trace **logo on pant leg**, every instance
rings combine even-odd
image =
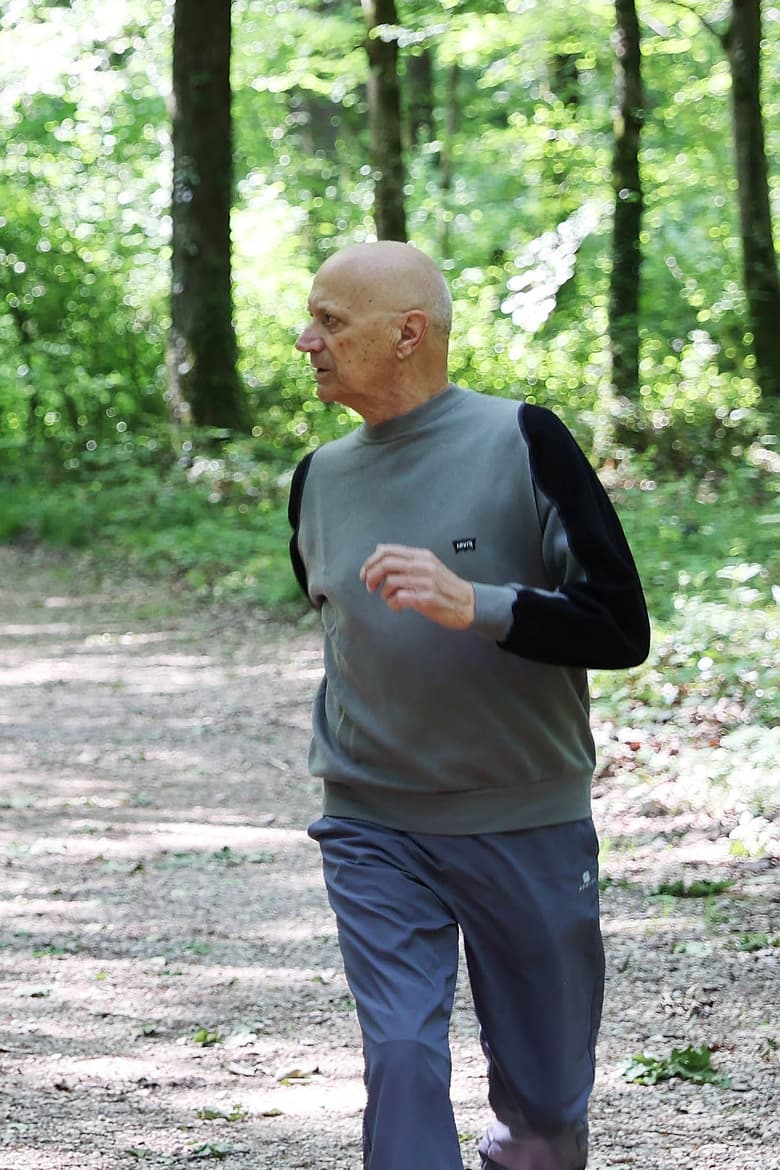
[[[594,883],[595,879],[588,869],[582,872],[580,884],[579,883],[578,892],[582,892],[589,889]]]

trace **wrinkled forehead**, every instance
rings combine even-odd
[[[309,311],[320,311],[326,309],[330,311],[337,311],[342,315],[355,313],[370,306],[374,299],[359,281],[352,279],[344,279],[339,273],[320,271],[314,278],[308,300]]]

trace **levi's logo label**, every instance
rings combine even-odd
[[[476,547],[476,538],[462,538],[451,541],[456,554],[461,552],[470,551],[475,551]]]

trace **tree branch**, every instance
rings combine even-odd
[[[728,35],[728,28],[721,33],[717,27],[698,12],[689,4],[682,0],[666,0],[670,5],[680,8],[697,18],[705,29],[718,39],[722,45]]]

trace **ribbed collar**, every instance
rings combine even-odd
[[[355,433],[359,441],[370,443],[387,442],[420,430],[436,421],[451,409],[467,391],[450,382],[443,390],[430,399],[406,413],[373,425],[361,424]]]

